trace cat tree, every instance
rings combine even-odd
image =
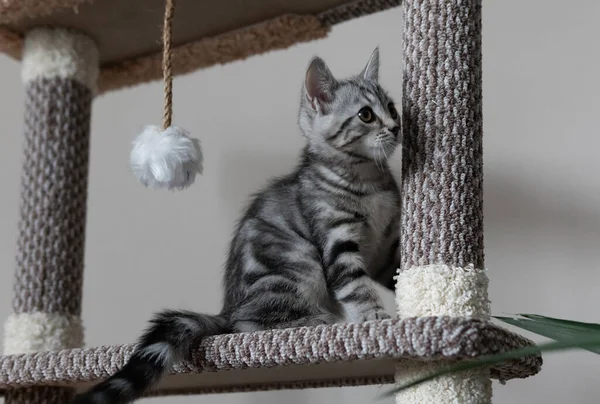
[[[404,5],[404,139],[408,144],[403,161],[402,261],[396,285],[399,319],[208,337],[193,350],[190,361],[176,366],[151,395],[171,395],[392,383],[404,381],[449,362],[495,353],[533,343],[491,323],[483,252],[482,165],[481,0],[405,0]],[[8,404],[65,403],[73,392],[105,378],[122,366],[132,352],[133,345],[84,348],[81,314],[91,104],[94,96],[161,78],[162,56],[159,42],[164,0],[3,0],[0,4],[0,50],[21,61],[25,94],[24,156],[13,315],[5,322],[5,355],[0,358],[0,392]],[[270,0],[213,2],[178,0],[173,34],[173,71],[176,75],[325,37],[334,24],[400,5],[400,0]],[[541,356],[532,355],[484,370],[437,379],[398,395],[398,403],[491,403],[491,377],[502,381],[530,376],[540,372]]]

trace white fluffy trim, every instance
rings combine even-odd
[[[37,312],[32,313],[23,313],[11,315],[6,321],[4,327],[4,354],[13,354],[30,353],[44,351],[55,351],[63,349],[75,348],[79,348],[83,346],[83,326],[80,318],[76,316],[70,316]]]
[[[99,70],[99,57],[97,48],[94,42],[86,36],[72,31],[56,28],[37,28],[27,33],[24,44],[21,75],[24,83],[40,78],[53,78],[57,77],[76,80],[95,92]]]
[[[133,143],[130,159],[133,172],[141,183],[150,188],[182,189],[187,187],[194,182],[197,173],[202,174],[203,157],[198,140],[190,138],[185,130],[172,126],[163,131],[157,126],[147,126]]]
[[[428,265],[426,266],[414,267],[399,273],[396,277],[396,293],[397,313],[401,317],[447,315],[452,316],[468,316],[490,318],[490,302],[488,298],[488,285],[489,281],[485,271],[469,266],[465,268],[442,265]]]
[[[489,370],[474,370],[441,377],[406,390],[396,394],[396,404],[427,404],[431,403],[442,404],[487,404],[491,403],[492,393],[492,385]],[[397,366],[396,382],[402,384],[439,369],[442,363],[433,362],[400,361]]]

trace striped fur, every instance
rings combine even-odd
[[[224,305],[220,314],[213,316],[184,311],[165,311],[155,316],[129,362],[112,377],[76,398],[76,404],[124,404],[133,401],[154,385],[171,365],[187,356],[194,341],[206,336],[222,333],[325,324],[344,321],[355,322],[387,318],[374,285],[376,281],[390,288],[398,263],[399,190],[387,166],[387,159],[398,143],[400,119],[395,112],[392,101],[378,83],[378,53],[377,49],[361,73],[349,79],[336,80],[320,57],[311,61],[302,91],[299,124],[307,141],[297,168],[289,175],[272,181],[254,197],[238,224],[230,248],[224,278]],[[373,114],[363,112],[367,106]]]

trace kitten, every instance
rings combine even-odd
[[[337,80],[321,58],[313,58],[307,70],[301,96],[299,125],[307,141],[298,166],[291,174],[273,181],[256,195],[238,224],[230,248],[224,276],[224,307],[219,315],[209,315],[186,311],[167,310],[155,315],[128,363],[113,376],[75,399],[76,403],[124,404],[135,400],[156,383],[174,362],[182,360],[196,339],[215,334],[348,322],[359,322],[388,318],[374,285],[375,281],[393,290],[392,279],[399,264],[399,190],[386,161],[399,142],[401,121],[392,100],[378,84],[379,52],[376,48],[360,75],[344,80]]]

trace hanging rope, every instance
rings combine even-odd
[[[173,97],[172,90],[173,83],[172,60],[172,29],[175,5],[175,0],[165,0],[165,7],[163,31],[163,59],[162,63],[164,87],[164,104],[162,128],[155,125],[147,125],[133,143],[130,159],[132,169],[139,182],[149,188],[178,189],[185,189],[195,181],[196,174],[202,173],[202,151],[198,140],[190,138],[187,131],[178,126],[172,126],[173,105],[172,101]]]
[[[164,107],[162,128],[165,130],[171,125],[172,119],[172,83],[173,79],[172,70],[172,26],[175,4],[175,0],[166,0],[165,9],[163,31],[163,59],[162,63],[164,86]]]

